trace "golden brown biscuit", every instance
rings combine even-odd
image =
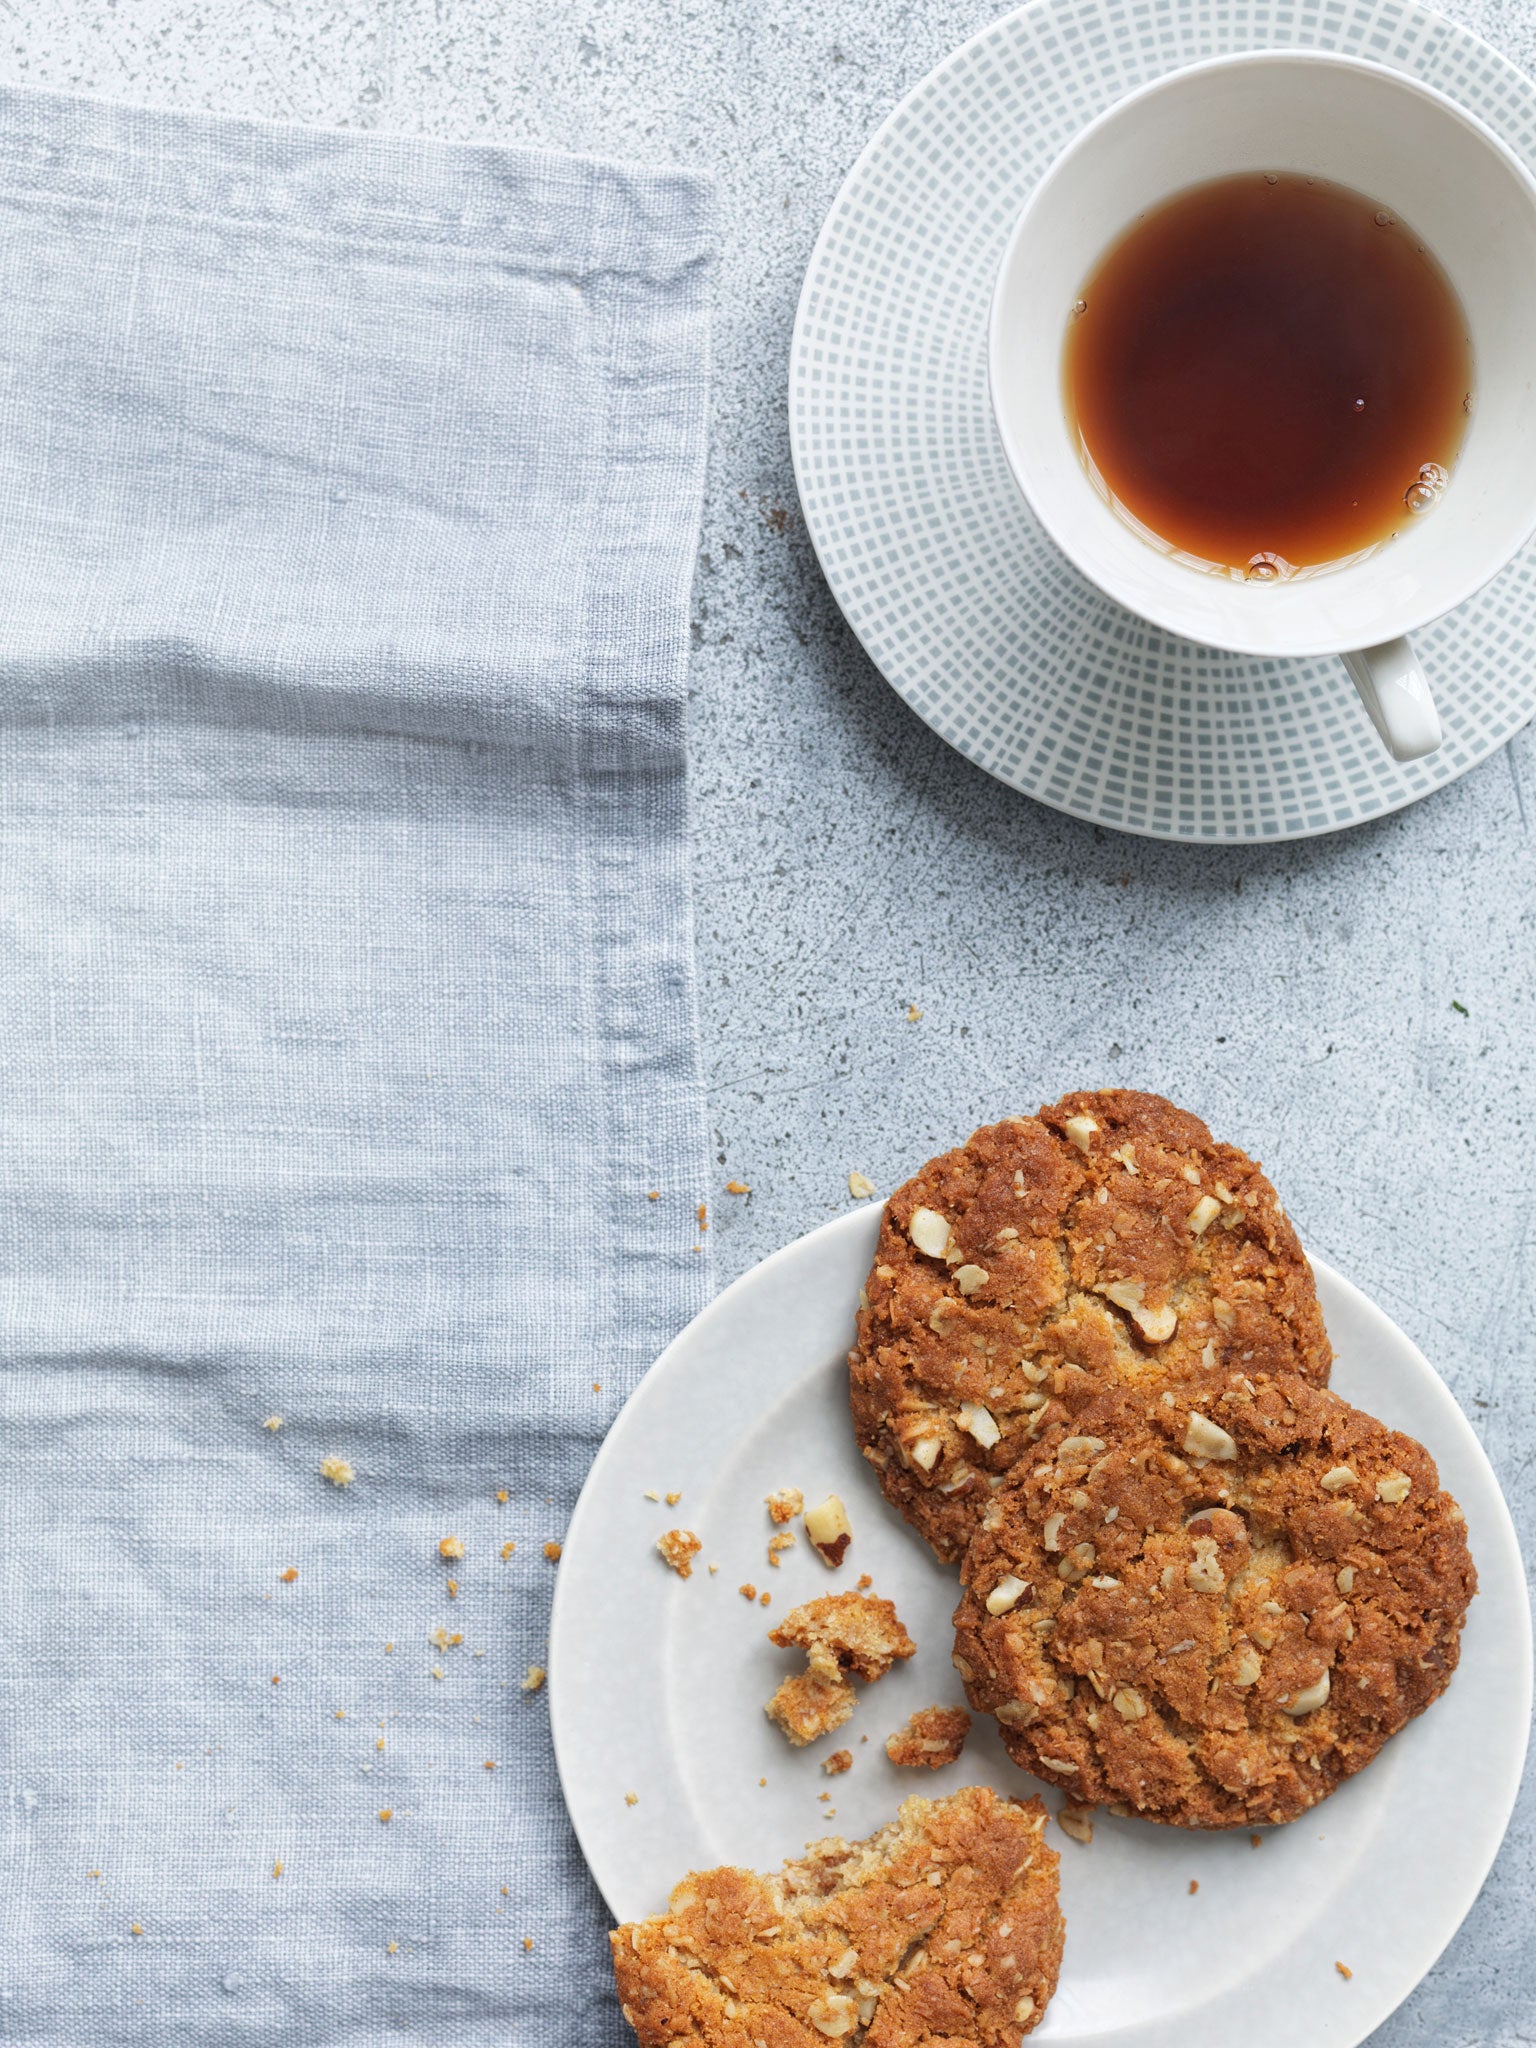
[[[850,1356],[850,1399],[856,1434],[888,1497],[944,1559],[959,1561],[995,1481],[1028,1449],[1051,1395],[1080,1394],[1084,1380],[1159,1385],[1240,1364],[1249,1372],[1289,1371],[1326,1385],[1331,1356],[1306,1258],[1269,1182],[1245,1153],[1215,1141],[1201,1121],[1154,1095],[1109,1090],[1072,1094],[1037,1115],[981,1129],[963,1146],[929,1163],[890,1198],[860,1309],[857,1347]]]
[[[1076,1804],[1106,1803],[1174,1825],[1209,1829],[1290,1820],[1325,1797],[1446,1688],[1458,1660],[1460,1631],[1476,1582],[1462,1518],[1423,1446],[1293,1375],[1269,1378],[1231,1373],[1171,1390],[1112,1386],[1048,1429],[990,1503],[965,1561],[954,1656],[973,1706],[997,1716],[1008,1751],[1024,1767],[1063,1786]]]
[[[885,1746],[888,1759],[898,1767],[939,1769],[959,1759],[970,1729],[972,1717],[962,1709],[952,1706],[935,1705],[913,1712],[903,1728],[888,1737]]]
[[[864,1842],[824,1839],[770,1877],[728,1867],[691,1874],[674,1889],[667,1914],[622,1926],[610,1936],[621,2007],[645,2048],[683,2041],[704,2048],[823,2048],[829,2040],[858,2038],[872,2048],[1014,2048],[1039,2021],[1055,1988],[1063,1944],[1055,1852],[1041,1839],[1046,1813],[1038,1798],[1015,1803],[986,1788],[967,1788],[944,1800],[906,1799],[897,1819]]]

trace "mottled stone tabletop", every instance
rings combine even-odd
[[[1536,1152],[1536,744],[1531,731],[1458,783],[1398,815],[1338,836],[1278,848],[1177,848],[1119,837],[1054,815],[989,780],[933,737],[885,686],[838,616],[797,515],[785,425],[785,365],[798,285],[821,217],[874,124],[948,50],[1005,9],[972,0],[443,0],[13,0],[0,27],[0,77],[154,103],[463,138],[521,139],[715,171],[723,201],[712,469],[694,603],[695,898],[706,1073],[718,1171],[711,1242],[720,1280],[846,1206],[850,1167],[887,1189],[911,1164],[985,1120],[1078,1086],[1115,1082],[1163,1090],[1263,1159],[1308,1244],[1370,1292],[1433,1358],[1483,1436],[1529,1547],[1536,1536],[1536,1265],[1532,1253]],[[1375,2042],[1508,2048],[1536,2037],[1536,1801],[1531,1788],[1484,1894],[1436,1970]],[[1449,10],[1527,68],[1536,68],[1536,4],[1490,0]]]

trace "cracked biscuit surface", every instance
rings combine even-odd
[[[619,1927],[610,1937],[621,2007],[645,2048],[685,2042],[701,2048],[824,2048],[828,2040],[858,2041],[866,2048],[1014,2048],[1039,2021],[1055,1988],[1064,1939],[1057,1884],[1058,1855],[1041,1838],[1047,1812],[1038,1798],[1015,1802],[979,1786],[940,1800],[907,1798],[895,1820],[865,1841],[822,1840],[769,1876],[729,1867],[689,1875],[672,1892],[668,1913]]]
[[[1160,1386],[1237,1366],[1327,1383],[1331,1358],[1308,1262],[1267,1178],[1242,1151],[1214,1140],[1203,1122],[1159,1097],[1125,1090],[1074,1093],[1036,1115],[979,1129],[966,1144],[924,1165],[887,1203],[850,1358],[850,1401],[857,1438],[889,1499],[947,1561],[960,1560],[995,1482],[1031,1447],[1053,1394],[1079,1394],[1086,1382]]]
[[[1060,1784],[1078,1805],[1104,1804],[1181,1827],[1216,1828],[1291,1820],[1329,1794],[1446,1689],[1458,1661],[1461,1625],[1477,1584],[1462,1517],[1423,1446],[1297,1377],[1230,1374],[1171,1389],[1107,1388],[1046,1430],[989,1505],[964,1565],[954,1656],[973,1706],[996,1716],[1008,1752],[1029,1771]]]

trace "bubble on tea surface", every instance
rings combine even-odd
[[[1245,566],[1244,579],[1261,583],[1271,583],[1286,579],[1292,572],[1293,566],[1283,556],[1271,551],[1262,551],[1253,555]]]
[[[1358,398],[1352,402],[1354,403],[1352,408],[1355,413],[1360,413],[1364,411],[1366,406],[1366,402],[1364,398]]]
[[[1087,310],[1087,300],[1080,297],[1074,300],[1071,309],[1071,317],[1075,319],[1080,318]]]
[[[1264,176],[1264,181],[1267,185],[1272,187],[1278,184],[1278,178],[1277,174],[1267,172]]]
[[[1374,217],[1375,224],[1382,227],[1388,227],[1396,224],[1396,217],[1388,209],[1380,209],[1375,212]]]
[[[1431,462],[1421,465],[1417,478],[1404,493],[1404,502],[1410,513],[1421,513],[1435,504],[1449,480],[1449,473],[1441,464]]]

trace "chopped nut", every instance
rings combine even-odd
[[[1000,1441],[1001,1431],[990,1410],[982,1404],[965,1400],[959,1407],[959,1426],[973,1437],[977,1444],[984,1449],[990,1448]]]
[[[657,1539],[656,1548],[664,1560],[679,1577],[686,1579],[691,1576],[693,1558],[702,1548],[701,1540],[693,1532],[681,1529],[671,1529]]]
[[[834,1776],[847,1772],[851,1767],[853,1759],[850,1751],[846,1749],[838,1749],[822,1760],[821,1769],[827,1776]]]
[[[1036,2001],[1031,1994],[1023,1994],[1016,2003],[1014,2015],[1016,2023],[1022,2025],[1033,2018],[1036,2008]]]
[[[526,1693],[534,1693],[543,1688],[547,1677],[546,1667],[530,1663],[520,1689]]]
[[[950,1227],[945,1218],[932,1209],[920,1206],[913,1213],[908,1226],[909,1238],[916,1248],[927,1256],[943,1258],[950,1241]]]
[[[1357,1475],[1351,1467],[1341,1464],[1330,1469],[1318,1482],[1324,1490],[1335,1491],[1354,1485],[1357,1481]]]
[[[1071,1143],[1084,1155],[1088,1154],[1092,1135],[1099,1129],[1097,1122],[1087,1114],[1076,1114],[1065,1121],[1064,1130]]]
[[[1085,1845],[1092,1844],[1094,1807],[1065,1802],[1057,1814],[1058,1824],[1069,1837]]]
[[[1219,1546],[1213,1537],[1196,1537],[1194,1541],[1195,1559],[1186,1567],[1186,1581],[1191,1590],[1199,1592],[1220,1593],[1227,1583],[1219,1559]]]
[[[786,1524],[803,1510],[803,1496],[800,1490],[794,1487],[783,1487],[772,1492],[764,1498],[771,1520],[776,1524]]]
[[[842,1499],[834,1493],[818,1506],[804,1512],[804,1526],[807,1537],[829,1568],[840,1567],[851,1540],[851,1528]]]
[[[1072,1462],[1094,1458],[1106,1448],[1104,1440],[1092,1435],[1074,1435],[1063,1439],[1056,1452],[1057,1462]]]
[[[1347,1596],[1353,1593],[1355,1581],[1355,1572],[1353,1567],[1347,1565],[1339,1569],[1336,1575],[1336,1582],[1337,1590],[1342,1594]]]
[[[1221,1298],[1213,1297],[1211,1305],[1213,1314],[1218,1325],[1226,1329],[1235,1327],[1236,1313],[1230,1304]]]
[[[462,1539],[455,1535],[449,1535],[440,1539],[438,1545],[439,1556],[445,1560],[459,1560],[465,1556],[465,1547]]]
[[[984,1604],[988,1613],[995,1616],[1011,1611],[1029,1589],[1027,1583],[1017,1576],[1010,1574],[1003,1578],[986,1596]]]
[[[1257,1683],[1262,1674],[1262,1662],[1256,1651],[1245,1645],[1239,1653],[1231,1674],[1231,1682],[1237,1689],[1246,1689]]]
[[[910,1447],[910,1461],[926,1471],[932,1471],[942,1448],[942,1439],[937,1436],[924,1436],[913,1442]]]
[[[1407,1474],[1394,1472],[1378,1480],[1375,1487],[1376,1496],[1379,1501],[1389,1504],[1399,1504],[1407,1497],[1411,1489],[1411,1481]]]
[[[991,1279],[988,1270],[974,1263],[964,1263],[957,1268],[954,1276],[962,1296],[970,1297]]]
[[[1193,1236],[1201,1237],[1220,1212],[1220,1203],[1210,1195],[1202,1195],[1189,1214],[1186,1225]]]
[[[1042,1544],[1045,1550],[1054,1552],[1060,1549],[1060,1533],[1065,1517],[1063,1513],[1057,1512],[1047,1517],[1042,1527]]]
[[[847,1180],[850,1196],[858,1200],[868,1199],[876,1193],[875,1184],[863,1174],[856,1171],[850,1171]]]
[[[1196,1410],[1191,1412],[1183,1443],[1184,1450],[1192,1456],[1215,1461],[1232,1461],[1238,1456],[1235,1439],[1223,1428]]]
[[[346,1488],[352,1484],[356,1476],[353,1466],[345,1459],[338,1456],[327,1456],[322,1459],[319,1468],[322,1476],[338,1488]]]
[[[1145,1716],[1147,1710],[1141,1694],[1133,1687],[1122,1687],[1114,1693],[1112,1704],[1121,1717],[1129,1721],[1139,1720]]]
[[[1330,1691],[1330,1674],[1326,1669],[1313,1684],[1291,1698],[1280,1702],[1284,1712],[1293,1717],[1304,1715],[1320,1707],[1327,1701]]]
[[[810,2003],[806,2009],[806,2017],[819,2032],[831,2038],[838,2038],[851,2032],[858,2022],[858,2006],[855,2000],[841,1993],[831,1993]]]

